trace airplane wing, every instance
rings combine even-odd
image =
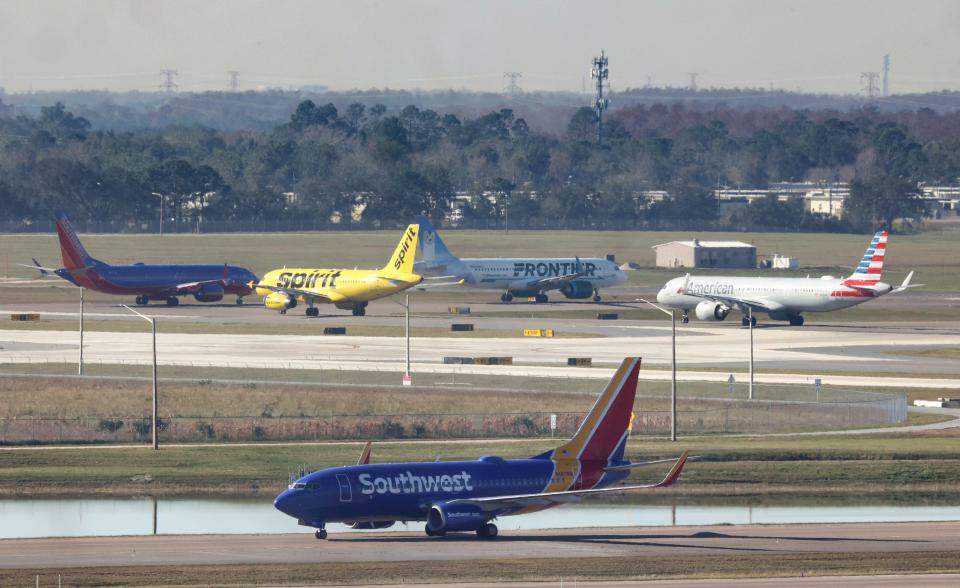
[[[279,292],[288,294],[295,297],[302,297],[306,300],[316,301],[318,300],[331,303],[339,302],[347,298],[341,294],[333,292],[329,293],[323,293],[316,291],[310,291],[293,288],[286,288],[258,283],[251,282],[249,283],[251,288],[260,288],[269,290],[273,292]]]
[[[660,482],[653,484],[626,486],[619,486],[604,488],[528,494],[483,498],[461,499],[450,500],[447,504],[467,504],[479,506],[483,511],[499,511],[530,506],[541,506],[578,501],[582,497],[608,493],[650,489],[669,486],[677,481],[688,459],[688,450],[685,450],[665,477]]]

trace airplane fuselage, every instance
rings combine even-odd
[[[244,268],[233,266],[226,266],[226,275],[224,265],[168,265],[146,264],[112,265],[94,260],[93,266],[82,269],[59,269],[54,273],[78,286],[110,294],[123,295],[141,295],[159,299],[168,297],[176,292],[178,285],[194,282],[223,281],[217,285],[223,289],[223,294],[243,296],[251,294],[252,290],[247,284],[256,280],[256,275]]]
[[[572,274],[578,271],[577,258],[463,258],[432,267],[425,265],[423,271],[433,275],[452,275],[464,279],[466,284],[476,288],[522,292],[537,290],[530,287],[531,282]],[[597,258],[580,258],[580,269],[586,273],[575,281],[589,283],[593,289],[607,288],[626,282],[626,277],[616,264],[605,259]]]
[[[724,276],[701,277],[691,276],[686,286],[686,291],[691,294],[726,296],[762,301],[778,310],[769,313],[772,318],[783,320],[789,315],[795,315],[804,312],[826,312],[852,307],[892,291],[891,285],[879,282],[872,291],[850,287],[843,284],[846,279],[827,277],[819,278],[780,278]],[[681,293],[686,278],[680,277],[671,280],[657,293],[657,301],[668,308],[690,311],[706,298]]]
[[[284,268],[271,271],[264,275],[260,283],[281,288],[288,288],[321,294],[335,302],[366,302],[392,295],[421,282],[423,278],[416,274],[400,274],[385,276],[381,270],[365,270],[325,268]],[[257,294],[261,296],[268,296],[272,292],[265,288],[256,288]],[[298,300],[303,301],[303,297],[299,295]]]
[[[621,471],[601,473],[599,479],[587,486],[582,486],[582,476],[561,473],[556,461],[549,459],[519,459],[507,460],[497,457],[483,457],[477,460],[465,461],[357,465],[325,470],[304,476],[277,497],[274,504],[279,510],[296,517],[306,526],[319,526],[325,522],[386,521],[409,521],[426,520],[429,505],[460,499],[528,494],[544,492],[550,489],[574,489],[606,487],[627,477],[629,473]],[[530,506],[500,512],[498,516],[531,512]],[[557,506],[552,502],[543,506]]]

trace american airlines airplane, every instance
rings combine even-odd
[[[733,308],[743,313],[742,324],[748,326],[747,309],[755,325],[756,321],[755,312],[765,312],[774,320],[786,320],[793,326],[801,326],[805,323],[801,312],[827,312],[852,307],[887,294],[905,291],[911,287],[922,286],[909,284],[913,276],[912,270],[898,288],[880,281],[888,238],[888,231],[876,233],[853,274],[846,278],[823,276],[819,278],[800,278],[736,277],[730,276],[698,277],[689,275],[669,280],[656,296],[662,306],[684,312],[682,322],[688,322],[690,309],[702,321],[723,321]]]
[[[548,302],[547,290],[559,290],[567,299],[583,299],[592,297],[595,302],[602,301],[599,292],[602,287],[610,287],[626,282],[626,277],[616,264],[606,259],[592,258],[458,258],[449,252],[436,230],[426,217],[418,215],[415,222],[421,226],[421,237],[418,243],[418,253],[414,271],[425,276],[440,277],[455,277],[463,280],[465,285],[476,288],[502,290],[501,302],[510,302],[515,297],[534,297],[537,303]]]

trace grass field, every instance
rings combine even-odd
[[[481,582],[492,584],[514,581],[535,581],[571,585],[592,580],[627,580],[739,578],[936,573],[956,572],[960,567],[953,552],[931,552],[865,553],[786,553],[778,549],[775,554],[705,554],[665,556],[528,559],[485,559],[465,561],[409,561],[338,563],[197,565],[157,566],[121,566],[61,569],[41,571],[39,584],[54,585],[59,576],[66,586],[148,586],[353,585]],[[0,584],[7,586],[32,586],[37,576],[37,570],[0,570]]]
[[[725,496],[752,495],[833,496],[926,493],[955,495],[960,488],[960,439],[955,431],[916,434],[892,434],[864,436],[708,438],[685,438],[675,443],[664,440],[633,438],[628,445],[627,457],[633,460],[675,457],[685,447],[701,459],[688,464],[681,486],[661,491],[670,496]],[[0,494],[11,496],[62,495],[197,495],[202,494],[271,495],[287,484],[288,474],[304,463],[312,470],[354,463],[363,443],[351,443],[172,446],[156,451],[143,447],[20,448],[0,450]],[[507,458],[531,456],[556,446],[559,441],[542,439],[515,441],[431,441],[374,443],[374,462],[469,459],[482,455],[500,455]],[[635,474],[636,481],[652,481],[663,474],[663,468],[643,468]],[[149,474],[153,481],[143,482],[143,475]]]
[[[369,268],[382,267],[400,236],[400,231],[348,232],[200,235],[83,235],[84,245],[93,256],[112,263],[130,263],[140,261],[148,263],[231,263],[245,266],[259,275],[280,266],[353,267]],[[654,266],[654,245],[674,240],[692,238],[747,241],[757,245],[759,255],[777,253],[799,257],[802,265],[797,275],[847,272],[857,263],[869,241],[868,235],[828,234],[649,232],[552,231],[514,231],[507,235],[494,231],[448,231],[442,232],[450,250],[462,257],[556,256],[560,255],[601,256],[612,252],[620,263],[634,261],[646,269]],[[892,235],[887,255],[890,281],[896,281],[911,270],[916,270],[918,282],[925,283],[929,290],[960,290],[960,260],[955,253],[960,247],[960,229],[951,227],[944,230],[930,231],[916,235]],[[39,235],[0,235],[0,270],[7,276],[34,277],[36,272],[16,265],[35,257],[47,265],[60,265],[59,245],[54,234]],[[631,283],[656,288],[678,272],[651,270],[631,273]]]

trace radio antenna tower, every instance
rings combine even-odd
[[[883,56],[883,68],[882,91],[882,96],[887,98],[888,94],[888,86],[890,63],[890,58],[889,54]]]
[[[231,92],[236,93],[239,91],[239,71],[232,70],[227,72],[229,76],[229,86]]]
[[[698,72],[690,72],[687,74],[689,77],[689,89],[692,91],[697,91],[698,85],[697,87]]]
[[[873,99],[879,93],[879,89],[878,85],[880,74],[876,72],[861,72],[861,81],[864,83],[863,90],[867,95],[869,99]]]
[[[593,106],[597,116],[597,144],[602,145],[602,121],[603,111],[609,107],[609,100],[603,97],[604,85],[604,81],[609,78],[608,61],[604,51],[601,51],[601,56],[593,59],[593,67],[591,71],[591,78],[596,80],[596,93]]]
[[[513,98],[520,94],[522,90],[517,82],[524,75],[520,72],[505,72],[503,77],[509,80],[509,81],[505,89]]]
[[[159,87],[168,94],[172,94],[178,86],[173,80],[178,75],[178,71],[170,69],[162,69],[160,73],[163,80]]]

